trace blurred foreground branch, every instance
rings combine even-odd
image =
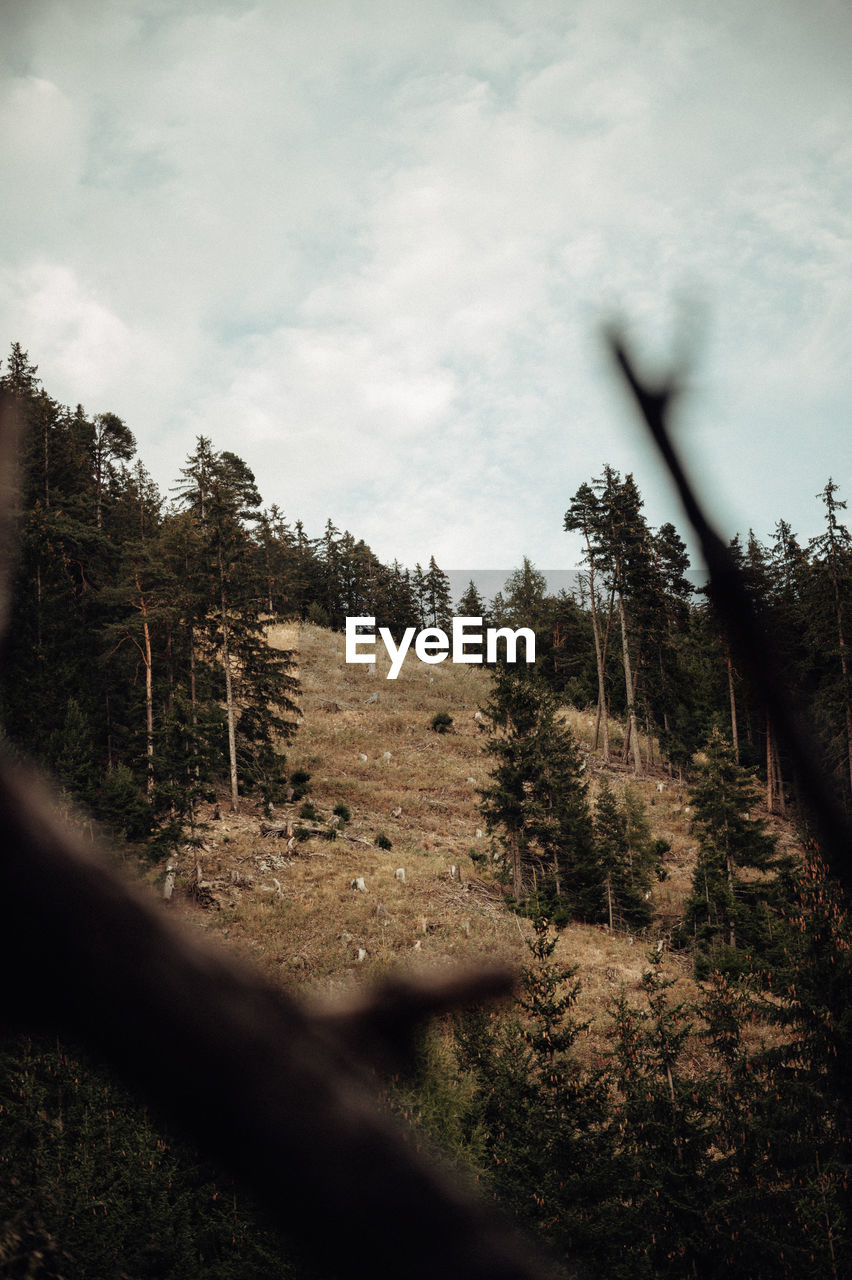
[[[0,956],[6,977],[2,1018],[6,1028],[65,1032],[110,1065],[202,1150],[245,1183],[278,1226],[335,1275],[402,1275],[421,1280],[462,1276],[469,1280],[535,1280],[547,1271],[476,1195],[419,1153],[393,1121],[379,1111],[365,1065],[399,1063],[416,1028],[427,1017],[510,991],[513,977],[503,970],[461,970],[443,976],[393,980],[349,1006],[330,1010],[297,1003],[177,923],[141,890],[118,875],[60,818],[55,793],[33,772],[0,758],[0,897],[5,907]],[[10,512],[14,506],[15,403],[9,398],[0,409],[0,621],[7,616],[10,593]]]
[[[728,548],[710,524],[674,446],[669,423],[671,408],[680,390],[677,373],[658,386],[651,386],[639,376],[620,332],[612,329],[607,336],[611,351],[630,388],[650,432],[673,479],[687,515],[699,540],[709,574],[709,596],[728,634],[739,667],[763,707],[771,713],[772,722],[790,758],[806,806],[814,821],[822,852],[831,873],[849,895],[852,884],[850,866],[851,830],[821,765],[821,753],[812,738],[803,709],[796,704],[784,677],[784,669],[772,635],[763,621]]]

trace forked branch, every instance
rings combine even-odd
[[[852,869],[850,863],[852,832],[821,766],[821,754],[812,739],[804,713],[796,703],[784,677],[784,668],[771,633],[764,623],[729,550],[708,520],[674,445],[669,425],[670,409],[680,389],[676,375],[657,387],[649,386],[638,374],[620,332],[611,329],[607,336],[614,357],[634,395],[643,418],[674,481],[686,513],[698,537],[709,575],[709,594],[729,637],[738,665],[764,709],[769,712],[779,740],[783,743],[798,780],[801,794],[815,822],[822,852],[830,871],[848,895],[852,889]]]

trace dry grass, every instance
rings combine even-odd
[[[389,663],[382,652],[374,676],[367,666],[344,663],[344,637],[311,625],[272,625],[270,644],[298,652],[303,720],[289,751],[288,769],[305,768],[312,774],[310,799],[324,820],[341,801],[352,812],[346,833],[366,843],[310,838],[288,853],[286,843],[260,836],[260,812],[248,802],[239,816],[206,814],[204,877],[217,881],[219,910],[202,911],[185,897],[181,907],[200,925],[244,949],[274,980],[330,993],[399,965],[444,965],[466,960],[524,963],[530,924],[508,911],[490,863],[490,842],[477,808],[476,787],[487,779],[481,732],[475,715],[488,693],[488,674],[474,667],[444,663],[428,667],[409,655],[396,682],[385,679]],[[560,935],[556,960],[577,966],[582,985],[579,1014],[594,1023],[585,1040],[590,1060],[605,1047],[611,1002],[622,986],[637,999],[651,944],[675,925],[690,887],[696,849],[685,790],[661,773],[632,782],[644,799],[655,835],[670,841],[665,880],[654,886],[651,938],[640,939],[590,926],[569,926]],[[587,756],[591,793],[595,793],[604,768],[592,750],[594,712],[566,708],[563,714]],[[678,979],[678,999],[695,994],[688,958],[665,953],[665,972]],[[438,710],[454,717],[450,732],[437,735],[429,726]],[[606,771],[615,791],[621,791],[630,776],[615,764]],[[299,805],[284,807],[275,820],[297,819]],[[391,839],[390,851],[374,847],[379,832]],[[366,893],[350,887],[358,876],[364,878]],[[187,884],[193,864],[188,857],[183,875]],[[612,724],[613,746],[622,729]]]

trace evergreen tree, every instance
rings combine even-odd
[[[465,591],[459,599],[456,608],[457,616],[464,617],[478,617],[483,619],[483,625],[487,625],[487,614],[484,600],[478,591],[473,580],[471,578]]]
[[[707,1268],[712,1235],[706,1222],[708,1203],[712,1203],[715,1174],[712,1145],[712,1099],[708,1090],[685,1069],[682,1060],[693,1032],[692,1009],[687,1003],[670,999],[674,981],[663,975],[658,953],[641,979],[647,1008],[631,1007],[623,991],[614,1003],[614,1048],[610,1060],[611,1107],[608,1116],[610,1187],[601,1213],[607,1230],[608,1273],[617,1277],[685,1277],[715,1273]]]
[[[634,866],[632,849],[628,836],[628,823],[626,811],[618,802],[607,780],[602,778],[595,802],[594,817],[595,846],[600,872],[603,904],[605,911],[605,918],[611,931],[617,925],[641,930],[649,923],[651,912],[646,898],[648,881],[638,858]]]
[[[293,655],[268,648],[262,616],[266,584],[254,573],[254,545],[244,522],[255,519],[260,502],[253,474],[243,461],[228,451],[215,455],[205,437],[199,437],[195,454],[191,456],[182,472],[187,482],[178,496],[198,517],[204,599],[204,624],[208,639],[219,656],[224,683],[231,806],[235,813],[239,810],[240,783],[259,787],[268,797],[280,784],[281,772],[277,743],[291,737],[296,723],[288,717],[297,711],[291,696],[298,684],[288,671]]]
[[[838,487],[830,478],[821,494],[826,513],[826,528],[823,534],[812,540],[809,548],[813,570],[808,596],[811,635],[822,660],[819,676],[820,706],[825,722],[829,726],[832,762],[844,780],[844,789],[852,793],[852,689],[850,685],[850,660],[847,636],[849,629],[848,612],[852,589],[852,537],[838,514],[846,509],[846,503],[837,498]],[[828,635],[833,640],[826,645]]]
[[[38,367],[30,362],[28,353],[23,350],[18,342],[13,342],[6,363],[6,372],[0,375],[0,386],[11,393],[17,401],[28,401],[33,399],[39,391],[40,381],[37,377]]]
[[[96,523],[99,529],[102,524],[102,508],[104,495],[110,482],[116,478],[115,462],[128,462],[136,451],[136,443],[132,432],[118,416],[112,413],[101,413],[94,418],[91,443],[91,453],[95,487]]]
[[[584,766],[570,731],[557,721],[555,701],[542,681],[503,666],[494,671],[491,699],[483,709],[492,729],[485,749],[493,761],[490,784],[480,790],[480,806],[489,829],[498,831],[506,856],[515,898],[519,900],[532,890],[535,902],[564,907],[563,898],[572,904],[579,901],[584,871],[591,862],[591,827],[586,785],[582,777]]]
[[[418,629],[422,629],[429,625],[428,618],[428,589],[426,579],[419,561],[415,566],[412,578],[412,591],[417,613],[417,623]]]
[[[586,570],[597,674],[597,712],[594,745],[596,751],[603,732],[603,759],[609,763],[610,755],[605,673],[606,669],[606,651],[610,628],[614,594],[611,589],[605,631],[602,624],[599,594],[599,564],[602,554],[600,542],[601,528],[601,511],[598,496],[591,484],[583,484],[578,488],[564,517],[564,529],[569,532],[580,532],[583,540],[583,558],[587,566]]]
[[[609,1170],[600,1158],[598,1132],[606,1107],[606,1089],[601,1073],[582,1069],[575,1051],[576,1041],[588,1025],[577,1018],[576,1006],[580,988],[575,967],[564,967],[554,960],[556,938],[545,916],[534,919],[534,936],[526,942],[531,957],[521,974],[521,989],[515,1011],[506,1019],[480,1012],[466,1015],[456,1022],[456,1050],[461,1072],[477,1085],[468,1125],[475,1132],[485,1179],[499,1197],[559,1253],[598,1252],[598,1209],[607,1192],[606,1181]]]
[[[499,625],[516,627],[525,626],[537,631],[542,627],[546,606],[547,581],[545,577],[532,563],[528,558],[524,557],[521,566],[512,572],[506,581],[500,596],[501,604],[499,614],[495,612]]]
[[[756,800],[755,778],[737,763],[731,743],[716,729],[706,746],[703,776],[690,793],[695,813],[694,825],[699,833],[699,853],[685,919],[685,931],[694,935],[696,972],[703,977],[711,968],[741,970],[760,954],[762,925],[769,905],[777,910],[775,876],[743,880],[741,868],[769,873],[775,851],[775,840],[767,834],[764,822],[749,813]]]
[[[450,583],[448,577],[437,565],[434,556],[430,556],[429,565],[424,581],[427,625],[447,630],[451,625],[452,607]]]

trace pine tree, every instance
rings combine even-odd
[[[483,619],[483,625],[487,625],[487,614],[484,600],[478,591],[472,578],[465,591],[459,599],[456,608],[457,615],[461,617],[478,617]]]
[[[470,1123],[477,1134],[485,1179],[498,1195],[555,1249],[573,1254],[597,1244],[597,1208],[606,1192],[606,1166],[600,1158],[598,1134],[606,1106],[606,1093],[600,1072],[582,1069],[575,1051],[576,1041],[588,1025],[578,1019],[576,1007],[580,988],[575,967],[561,965],[553,959],[557,939],[546,917],[535,918],[533,937],[525,941],[531,957],[521,972],[521,989],[515,1010],[506,1020],[479,1011],[456,1020],[456,1052],[462,1074],[476,1084]]]
[[[634,867],[631,846],[628,836],[628,819],[626,811],[618,802],[607,780],[603,777],[595,800],[594,817],[595,850],[600,870],[602,897],[607,922],[611,931],[616,925],[640,929],[649,924],[651,912],[646,897],[648,880],[638,859]]]
[[[132,432],[118,416],[112,413],[102,413],[95,416],[92,433],[91,454],[95,485],[96,519],[97,528],[101,528],[103,498],[108,485],[116,477],[115,462],[128,462],[136,451],[136,443]]]
[[[491,699],[483,709],[492,729],[485,749],[494,762],[490,784],[480,790],[482,811],[489,829],[498,831],[506,854],[515,898],[519,900],[532,890],[535,902],[559,905],[562,898],[571,903],[578,901],[583,876],[578,869],[588,867],[591,857],[591,825],[582,761],[569,729],[557,722],[555,700],[541,681],[503,666],[494,671]]]
[[[610,1141],[610,1184],[602,1215],[608,1227],[609,1274],[620,1277],[690,1276],[713,1273],[706,1269],[712,1236],[706,1224],[706,1211],[714,1183],[710,1092],[685,1068],[682,1060],[694,1031],[693,1010],[686,1001],[672,1001],[673,980],[663,975],[660,955],[656,952],[642,979],[646,1008],[631,1007],[623,990],[613,1005],[615,1046],[610,1058],[609,1081],[614,1094],[607,1122]]]
[[[744,880],[739,873],[742,868],[769,872],[776,846],[761,819],[752,818],[749,811],[756,801],[756,786],[753,775],[737,764],[732,744],[716,729],[707,744],[702,778],[693,788],[690,799],[695,811],[694,825],[699,833],[699,855],[685,917],[685,929],[694,935],[697,973],[702,976],[711,969],[743,968],[759,950],[760,915],[758,904],[772,902],[775,896],[772,878]]]
[[[452,616],[452,607],[450,583],[448,577],[437,565],[434,556],[430,556],[429,565],[424,581],[427,625],[448,630]]]
[[[197,517],[200,537],[204,623],[207,639],[219,656],[224,685],[231,808],[238,813],[241,780],[271,796],[281,781],[278,742],[287,740],[295,730],[295,721],[289,717],[298,710],[292,698],[298,683],[288,672],[293,656],[288,652],[271,650],[267,644],[263,619],[266,583],[255,571],[256,549],[245,523],[257,519],[260,498],[253,475],[242,459],[227,451],[216,455],[204,437],[199,437],[195,454],[191,456],[182,472],[186,482],[178,496]]]
[[[824,656],[830,658],[834,671],[826,673],[821,682],[823,692],[820,699],[828,721],[836,724],[835,739],[842,739],[842,748],[835,747],[833,754],[838,763],[844,762],[849,789],[852,790],[852,689],[850,685],[850,662],[847,637],[849,626],[847,615],[852,589],[852,536],[838,516],[847,504],[837,498],[838,487],[830,478],[820,496],[826,509],[826,531],[811,542],[809,549],[813,564],[813,578],[809,594],[814,638],[821,649],[825,650],[825,636],[833,634],[833,641]]]
[[[608,640],[612,611],[612,591],[604,635],[600,612],[599,589],[599,563],[602,553],[600,545],[601,513],[598,496],[591,485],[583,484],[578,488],[564,517],[565,531],[581,533],[584,545],[583,557],[585,561],[597,672],[597,708],[594,749],[598,749],[601,731],[603,735],[603,760],[608,763],[610,758],[609,735],[605,676],[606,664],[606,639]]]

